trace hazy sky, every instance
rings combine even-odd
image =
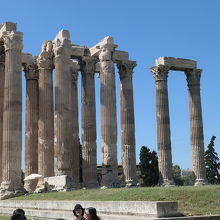
[[[134,91],[137,161],[139,161],[139,153],[141,146],[145,145],[152,149],[157,150],[156,131],[155,100],[155,83],[149,68],[153,66],[157,57],[166,56],[197,60],[197,67],[203,69],[201,81],[201,95],[202,101],[205,148],[213,135],[217,136],[215,143],[216,149],[220,157],[220,120],[219,116],[220,110],[219,96],[220,90],[220,0],[214,0],[209,1],[203,0],[112,0],[108,1],[102,0],[36,0],[9,0],[0,0],[0,24],[8,21],[17,22],[18,30],[24,33],[24,46],[23,51],[37,56],[41,50],[41,45],[44,40],[53,40],[59,30],[66,29],[70,31],[71,39],[73,43],[82,45],[93,46],[106,36],[113,36],[119,50],[123,50],[129,52],[130,59],[137,61],[137,66],[134,70],[133,81]],[[190,132],[189,127],[188,93],[186,80],[183,72],[170,71],[168,81],[172,149],[173,163],[179,165],[183,168],[191,168]],[[100,104],[99,97],[100,81],[96,78],[97,125],[98,163],[101,163],[100,128]],[[116,69],[118,125],[118,161],[121,162],[119,99],[119,90],[120,86],[118,73]],[[24,90],[25,92],[25,80],[23,80]]]

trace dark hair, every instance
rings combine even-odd
[[[18,214],[13,214],[10,219],[11,220],[27,220],[25,216],[26,215]]]
[[[13,211],[13,215],[17,214],[24,215],[25,215],[25,211],[22,209],[17,209]]]
[[[89,214],[90,214],[91,220],[99,220],[101,219],[97,216],[97,212],[95,208],[94,207],[90,207],[85,209],[88,210]]]
[[[77,217],[76,213],[75,213],[77,209],[81,209],[82,211],[82,217],[84,214],[84,210],[85,210],[80,204],[76,204],[73,210],[73,214]]]

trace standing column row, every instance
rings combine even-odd
[[[169,67],[164,66],[160,65],[162,66],[156,66],[152,68],[151,69],[154,75],[155,82],[156,88],[156,109],[157,131],[157,135],[158,155],[159,177],[159,184],[162,185],[174,185],[174,183],[172,175],[172,155],[171,150],[170,129],[169,106],[168,97],[167,80]]]

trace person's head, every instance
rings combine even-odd
[[[79,216],[83,216],[84,214],[84,209],[80,204],[76,204],[73,210],[73,214],[77,217]]]
[[[24,215],[25,215],[25,211],[22,209],[17,209],[13,211],[13,215],[17,214]]]
[[[11,220],[27,220],[25,216],[26,215],[18,214],[13,214],[10,219]]]
[[[101,219],[97,216],[97,212],[95,208],[93,207],[88,207],[90,208],[86,208],[84,214],[84,218],[87,220],[99,220]]]

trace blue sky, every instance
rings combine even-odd
[[[6,1],[0,1],[0,24],[9,21],[18,23],[18,30],[24,32],[24,47],[23,52],[28,52],[34,55],[38,55],[41,49],[41,45],[44,40],[53,40],[59,30],[66,29],[70,31],[72,42],[90,47],[97,43],[106,36],[113,36],[119,50],[124,50],[129,52],[130,59],[137,61],[137,66],[134,70],[133,80],[135,109],[137,160],[139,162],[139,153],[141,145],[145,145],[152,149],[157,150],[156,133],[155,98],[155,83],[149,68],[153,66],[157,57],[167,56],[192,59],[197,61],[198,68],[203,69],[201,81],[201,93],[202,101],[205,148],[213,135],[217,136],[215,143],[216,149],[220,157],[220,130],[219,126],[220,120],[219,116],[220,108],[219,98],[220,90],[220,71],[219,67],[220,59],[220,0],[214,0],[210,1],[202,0],[114,0],[109,1],[99,0],[64,0],[60,1],[56,0],[14,0]],[[184,73],[170,71],[168,80],[171,133],[173,163],[179,165],[183,168],[191,168],[190,132],[189,127],[189,118],[187,85]],[[98,163],[101,163],[99,96],[99,79],[96,79],[97,125]],[[118,161],[121,162],[119,100],[119,77],[116,69],[118,125]]]

